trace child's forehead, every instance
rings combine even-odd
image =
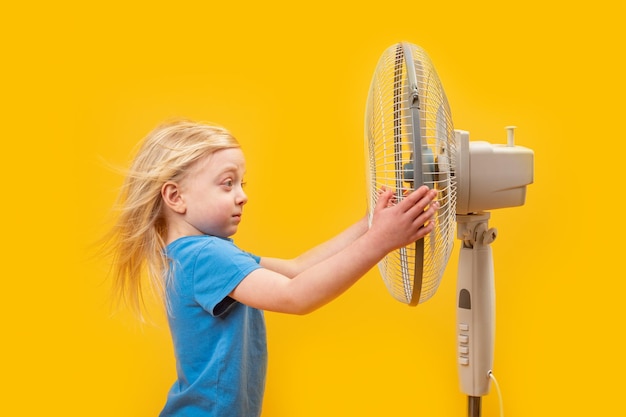
[[[196,169],[204,171],[209,171],[211,172],[232,170],[237,171],[245,170],[245,158],[241,148],[226,148],[211,153],[203,157],[194,164]]]

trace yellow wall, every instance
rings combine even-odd
[[[335,233],[365,213],[362,117],[370,78],[382,50],[398,40],[408,40],[427,49],[448,93],[456,127],[471,131],[473,139],[505,142],[505,125],[518,125],[517,142],[536,151],[535,184],[529,188],[526,207],[493,212],[491,224],[500,230],[496,243],[497,329],[495,371],[503,390],[506,416],[613,415],[623,408],[624,338],[623,205],[624,130],[624,1],[566,2],[558,7],[547,1],[431,2],[404,1],[343,5],[341,1],[274,4],[270,2],[164,3],[103,2],[99,7],[89,3],[5,6],[0,21],[2,68],[2,164],[3,269],[0,294],[2,415],[156,416],[174,376],[172,350],[163,318],[157,314],[155,327],[138,327],[127,314],[111,317],[107,302],[106,264],[89,258],[89,245],[103,232],[121,180],[106,164],[126,165],[136,141],[162,119],[177,116],[213,121],[229,127],[241,141],[248,157],[249,206],[236,241],[244,248],[263,255],[292,256]],[[436,297],[415,309],[403,306],[389,297],[376,270],[368,274],[353,290],[334,303],[306,318],[267,314],[270,359],[264,417],[349,416],[465,416],[465,397],[459,392],[455,362],[454,304],[457,255],[455,251]],[[484,415],[497,415],[498,402],[494,391],[484,399]]]

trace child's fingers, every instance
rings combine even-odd
[[[393,192],[390,190],[386,188],[380,190],[378,199],[377,200],[376,205],[373,212],[377,212],[387,207],[393,197]]]
[[[436,212],[439,208],[439,203],[435,201],[431,204],[429,208],[425,211],[415,220],[415,224],[419,226],[417,233],[417,239],[421,239],[434,230],[435,226],[435,216]]]
[[[402,202],[404,205],[404,210],[408,212],[408,211],[412,211],[416,213],[419,213],[425,210],[428,205],[436,198],[437,194],[437,190],[431,190],[426,186],[422,186],[407,196]]]

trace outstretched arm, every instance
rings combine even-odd
[[[368,224],[367,217],[363,217],[362,219],[334,237],[323,243],[292,259],[285,259],[262,257],[261,264],[263,267],[291,278],[296,276],[305,270],[339,252],[344,249],[361,236],[368,230]]]
[[[321,246],[307,254],[302,264],[306,266],[301,271],[297,267],[295,276],[291,279],[285,274],[266,268],[256,270],[249,274],[231,293],[231,297],[246,305],[265,310],[298,314],[304,314],[313,311],[334,299],[350,287],[389,252],[422,238],[433,230],[434,224],[431,220],[438,206],[437,202],[431,204],[436,195],[435,191],[422,187],[409,195],[398,204],[387,207],[393,196],[392,191],[386,191],[381,194],[375,209],[371,228],[363,230],[363,224],[347,230],[345,235],[337,240]]]

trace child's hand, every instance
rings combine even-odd
[[[397,202],[397,199],[396,194],[393,189],[389,188],[388,187],[383,185],[378,192],[377,191],[378,197],[377,202],[379,202],[382,195],[386,193],[387,192],[392,192],[391,197],[387,202],[386,207],[390,207],[394,206]]]
[[[405,246],[422,238],[432,231],[434,227],[433,217],[440,206],[435,200],[437,194],[437,190],[429,190],[427,186],[423,186],[410,193],[401,201],[396,204],[393,191],[388,189],[381,190],[374,212],[370,232],[375,234],[380,245],[390,251]]]

